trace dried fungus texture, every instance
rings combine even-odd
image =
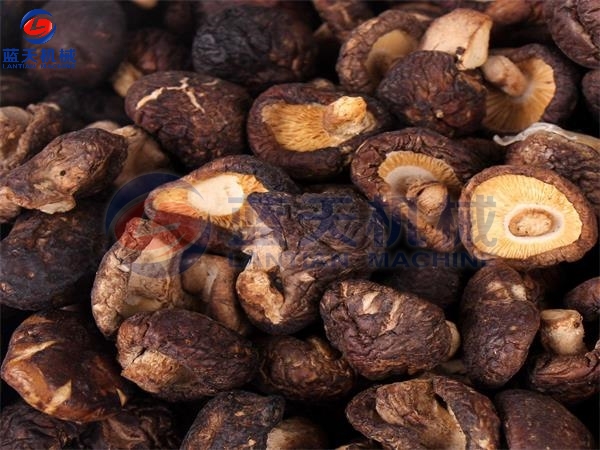
[[[182,251],[181,244],[167,229],[144,219],[135,218],[128,222],[123,233],[118,240],[105,255],[98,267],[91,295],[92,312],[98,328],[106,336],[113,336],[123,321],[138,312],[151,311],[168,308],[197,309],[195,300],[183,291],[180,273],[181,255]]]
[[[598,320],[600,313],[600,277],[595,277],[584,282],[577,286],[566,294],[564,301],[565,306],[571,309],[577,310],[583,317],[584,320],[588,322],[593,322]]]
[[[369,3],[362,0],[313,0],[313,5],[324,23],[330,28],[332,32],[339,42],[345,42],[356,27],[373,16]]]
[[[311,32],[307,25],[284,9],[249,6],[239,6],[226,9],[207,18],[202,22],[197,30],[192,47],[192,60],[194,68],[197,72],[212,75],[244,86],[254,93],[258,93],[274,84],[303,81],[311,75],[314,69],[316,50]]]
[[[323,89],[311,83],[301,83],[276,85],[262,93],[253,104],[248,118],[247,129],[249,144],[254,154],[262,160],[282,168],[293,178],[310,181],[326,179],[337,175],[347,168],[357,148],[366,138],[389,128],[391,124],[391,118],[382,105],[377,100],[364,96],[350,95],[335,89]]]
[[[284,398],[277,396],[261,396],[253,393],[242,391],[233,391],[220,394],[211,400],[202,408],[188,432],[182,444],[181,449],[186,450],[204,449],[209,450],[220,450],[226,448],[236,448],[252,450],[266,449],[269,433],[283,418],[285,403]]]
[[[355,374],[352,368],[328,342],[316,336],[312,336],[303,340],[290,336],[274,336],[265,339],[260,345],[261,357],[261,363],[256,380],[261,390],[268,393],[279,394],[293,400],[308,401],[320,401],[342,397],[353,388],[355,381]]]
[[[496,396],[495,401],[502,423],[505,438],[509,448],[522,449],[540,448],[563,449],[567,448],[588,449],[595,449],[594,437],[578,418],[558,402],[547,396],[534,392],[518,389],[512,389],[501,392]]]
[[[540,325],[540,315],[522,276],[515,270],[499,262],[490,262],[476,273],[467,283],[460,306],[461,313],[459,327],[462,339],[463,360],[470,378],[479,385],[490,388],[496,388],[505,384],[518,372],[525,362],[531,345]]]
[[[584,76],[581,85],[581,90],[587,106],[589,110],[597,120],[600,119],[600,69],[588,71]]]
[[[0,243],[0,304],[22,310],[38,310],[60,306],[73,302],[85,301],[79,298],[96,269],[107,242],[103,232],[98,203],[85,202],[70,212],[50,215],[36,211],[25,212],[19,216],[10,232]]]
[[[283,420],[276,425],[269,433],[267,437],[266,450],[285,450],[308,449],[319,449],[328,448],[328,441],[326,433],[322,430],[320,426],[305,417],[294,416]]]
[[[460,382],[446,377],[434,376],[427,378],[419,378],[403,382],[372,387],[362,392],[352,399],[346,408],[346,415],[352,426],[367,437],[380,443],[384,449],[410,448],[429,449],[498,449],[500,442],[500,422],[491,401],[486,397]]]
[[[76,423],[61,420],[43,413],[31,407],[21,400],[16,403],[3,407],[0,417],[0,447],[4,450],[18,449],[23,450],[37,450],[42,448],[50,450],[60,450],[64,448],[76,448],[79,443],[79,436],[83,430],[82,426]]]
[[[330,285],[321,301],[320,310],[327,336],[332,345],[341,351],[345,359],[356,369],[359,374],[369,379],[376,380],[392,375],[412,374],[432,368],[449,358],[456,349],[458,336],[446,320],[440,308],[411,294],[396,291],[388,287],[364,280],[347,280]]]
[[[36,209],[49,214],[68,211],[74,208],[78,199],[97,193],[108,186],[119,174],[127,155],[127,145],[125,139],[112,133],[96,128],[92,128],[64,134],[51,141],[43,150],[28,161],[9,172],[0,182],[0,204],[8,203],[29,209]]]
[[[11,75],[3,72],[2,79],[2,84],[0,87],[0,106],[26,107],[27,106],[40,101],[44,94],[43,90],[21,74],[17,75]]]
[[[51,310],[34,314],[21,323],[11,337],[1,371],[2,379],[18,392],[27,403],[46,414],[64,420],[87,422],[102,420],[118,412],[127,400],[128,387],[124,379],[119,376],[118,368],[99,334],[91,321],[81,313],[63,310]]]
[[[469,134],[477,130],[480,126],[485,114],[486,91],[478,75],[473,72],[459,71],[452,55],[437,51],[414,51],[392,66],[377,88],[377,95],[401,121],[409,125],[427,128],[447,136],[455,136]]]
[[[161,71],[139,78],[129,89],[125,101],[125,112],[138,125],[156,137],[164,149],[174,155],[189,169],[194,169],[211,160],[222,156],[241,153],[245,148],[244,126],[247,112],[250,106],[250,99],[244,89],[234,84],[209,75],[182,71]]]
[[[382,249],[383,245],[375,237],[386,229],[372,207],[351,188],[340,187],[317,193],[306,193],[298,196],[277,192],[251,194],[248,199],[259,219],[253,230],[253,236],[243,251],[252,257],[237,280],[236,285],[239,299],[251,322],[266,332],[274,334],[288,334],[298,331],[318,319],[318,302],[327,285],[333,281],[364,275],[370,271],[369,263],[371,255]]]
[[[139,313],[125,320],[119,329],[117,336],[118,361],[123,368],[122,375],[135,383],[144,390],[168,401],[197,400],[205,396],[240,387],[252,378],[258,363],[257,353],[249,341],[202,314],[185,310],[165,309],[160,311]]]

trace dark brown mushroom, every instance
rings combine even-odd
[[[2,379],[17,391],[25,401],[35,408],[47,414],[60,419],[81,422],[98,421],[117,413],[126,402],[129,388],[121,377],[110,353],[105,347],[101,337],[90,320],[82,314],[64,310],[52,310],[34,314],[21,323],[11,337],[6,355],[1,368]]]
[[[155,222],[169,228],[185,245],[196,244],[218,253],[228,254],[240,250],[248,241],[258,223],[255,214],[246,197],[255,192],[281,191],[294,193],[298,191],[297,186],[282,170],[248,155],[235,155],[216,159],[176,181],[162,185],[150,193],[145,204],[146,215]]]
[[[323,449],[328,447],[328,441],[326,433],[315,423],[304,417],[295,416],[283,420],[273,427],[267,436],[266,445],[265,450],[286,450],[309,449]]]
[[[200,411],[182,443],[181,450],[194,450],[198,449],[217,450],[228,448],[246,448],[250,450],[266,449],[269,433],[283,418],[285,402],[283,398],[278,396],[261,396],[253,393],[242,391],[233,391],[223,393],[210,400]]]
[[[17,75],[11,75],[5,72],[2,75],[2,83],[0,86],[0,106],[4,107],[6,106],[25,107],[36,102],[41,100],[44,94],[43,90],[38,86],[31,82],[22,72]],[[8,15],[7,11],[4,9],[4,13]]]
[[[600,315],[600,277],[595,277],[584,282],[577,286],[567,293],[564,299],[564,303],[567,308],[576,310],[582,315],[584,320],[588,322],[592,322],[597,321]]]
[[[244,86],[254,93],[258,93],[275,84],[303,81],[313,73],[316,51],[310,28],[300,19],[284,9],[242,5],[223,10],[205,19],[197,29],[192,48],[192,60],[195,71],[224,79]]]
[[[332,348],[327,341],[313,335],[303,340],[290,336],[274,336],[268,338],[260,344],[261,362],[256,381],[262,392],[284,395],[288,399],[307,401],[319,401],[341,397],[348,393],[353,388],[355,381],[355,375],[353,370],[337,351]]]
[[[563,261],[576,261],[593,247],[598,237],[597,221],[594,211],[577,186],[550,170],[537,167],[504,165],[488,168],[471,178],[462,192],[459,205],[460,238],[469,253],[480,260],[501,259],[514,267],[528,269],[553,265]]]
[[[316,87],[311,83],[305,84],[287,84],[275,86],[262,93],[253,104],[248,119],[247,130],[250,147],[256,156],[263,160],[282,168],[294,178],[309,180],[322,179],[334,176],[347,168],[355,151],[365,138],[389,128],[391,124],[390,116],[379,102],[367,97],[356,95],[350,96],[341,91]]]
[[[253,377],[258,361],[257,353],[249,341],[202,314],[190,311],[177,309],[164,309],[153,312],[138,313],[125,320],[119,329],[117,339],[118,360],[122,367],[122,376],[132,381],[144,390],[169,401],[197,400],[205,396],[240,387]]]
[[[339,42],[345,42],[351,34],[359,25],[373,16],[373,13],[367,1],[361,0],[313,0],[312,3],[322,20],[332,31]]]
[[[509,26],[525,22],[529,25],[541,20],[544,0],[492,0],[486,7],[484,11],[493,21],[495,26]]]
[[[517,271],[500,262],[490,262],[476,273],[467,283],[460,306],[461,312],[459,327],[462,338],[463,360],[470,378],[479,385],[495,388],[503,385],[518,372],[526,360],[530,346],[537,333],[540,322],[539,312],[534,299],[523,278]]]
[[[509,449],[542,449],[595,449],[594,437],[581,421],[558,402],[547,396],[530,391],[518,389],[512,389],[501,392],[494,398],[502,423],[504,433]]]
[[[559,123],[569,118],[575,107],[577,100],[577,86],[579,76],[574,66],[556,50],[540,44],[529,44],[518,48],[498,50],[493,52],[481,68],[486,82],[487,91],[486,100],[486,113],[482,124],[489,130],[501,133],[512,133],[521,131],[536,122]]]
[[[469,134],[479,128],[485,115],[486,91],[479,76],[475,72],[458,70],[454,56],[440,51],[415,51],[398,61],[389,70],[377,89],[377,97],[383,100],[400,120],[410,125],[427,127],[432,130],[448,136]]]
[[[595,209],[597,215],[600,216],[600,193],[597,188],[600,183],[600,139],[590,136],[565,130],[555,125],[544,123],[536,123],[517,135],[500,138],[496,138],[496,142],[508,147],[506,154],[505,164],[541,167],[552,170],[578,186]]]
[[[434,376],[369,388],[358,395],[347,405],[346,414],[351,424],[364,435],[381,443],[385,449],[409,448],[430,449],[498,449],[500,442],[500,421],[491,402],[488,398],[456,380],[440,376]]]
[[[600,119],[600,69],[588,71],[583,77],[581,85],[581,90],[585,100],[585,102],[589,110],[596,119]]]
[[[460,337],[454,324],[445,320],[443,312],[440,308],[411,294],[399,292],[391,288],[364,280],[347,280],[330,285],[321,301],[321,314],[329,341],[340,350],[347,361],[364,377],[375,380],[395,374],[412,374],[435,367],[439,363],[450,358],[458,349]]]
[[[417,49],[421,37],[425,30],[426,24],[410,13],[398,10],[387,10],[376,17],[368,20],[352,30],[344,41],[340,51],[336,66],[336,71],[339,77],[341,86],[351,92],[358,92],[370,95],[374,93],[381,80],[396,61],[411,52]]]
[[[244,127],[247,113],[250,106],[250,99],[244,88],[208,75],[182,71],[161,71],[140,78],[128,89],[125,101],[125,109],[129,117],[138,125],[156,137],[163,148],[174,155],[189,168],[193,169],[217,157],[241,153],[245,147]]]
[[[554,41],[564,54],[577,63],[585,67],[596,69],[600,67],[600,31],[598,27],[599,15],[596,0],[544,0],[544,15]]]

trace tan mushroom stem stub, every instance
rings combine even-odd
[[[485,78],[490,82],[507,94],[514,97],[520,96],[524,94],[529,84],[528,80],[518,67],[508,58],[502,55],[491,55],[481,68]]]
[[[281,102],[268,105],[262,109],[262,119],[269,127],[277,142],[289,151],[308,152],[330,147],[334,147],[362,133],[372,130],[377,125],[374,117],[368,110],[367,104],[363,98],[344,96],[328,105],[316,104],[292,104]]]
[[[418,211],[426,217],[434,219],[440,216],[448,204],[448,191],[445,185],[436,181],[426,181],[422,183],[415,183],[409,186],[406,193],[407,200],[416,204]]]
[[[521,175],[506,174],[485,181],[475,188],[471,197],[470,210],[471,232],[473,245],[483,253],[509,259],[523,259],[574,243],[580,237],[583,225],[576,209],[562,192],[553,185],[532,177]]]
[[[365,64],[366,69],[373,78],[379,79],[385,75],[393,63],[398,59],[417,49],[418,41],[411,35],[401,30],[393,30],[379,37],[372,46],[368,54]]]
[[[559,355],[580,355],[586,353],[587,349],[584,342],[584,335],[583,318],[576,310],[556,309],[543,310],[540,315],[541,321],[540,335],[542,344],[546,350]]]

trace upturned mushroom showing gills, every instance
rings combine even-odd
[[[548,266],[564,261],[576,261],[594,246],[598,238],[597,220],[593,209],[581,192],[575,185],[550,170],[535,167],[503,165],[486,169],[476,175],[467,183],[461,195],[459,207],[460,238],[465,247],[471,255],[481,260],[501,259],[516,268],[530,268]]]

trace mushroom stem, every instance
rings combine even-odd
[[[558,309],[549,309],[541,312],[541,321],[540,334],[543,347],[548,351],[556,354],[565,356],[570,355],[578,355],[586,353],[587,349],[584,342],[584,329],[582,325],[582,317],[576,310]]]
[[[451,335],[451,339],[449,351],[446,358],[446,361],[452,358],[456,353],[460,347],[461,343],[461,339],[460,334],[456,325],[452,322],[446,320],[445,322],[449,330]]]
[[[361,97],[355,97],[343,96],[326,107],[322,119],[322,123],[325,130],[332,135],[356,135],[363,131],[371,125],[372,118],[369,117],[365,100]]]
[[[481,68],[484,76],[486,80],[500,89],[507,94],[513,97],[519,97],[524,94],[529,83],[526,77],[516,65],[507,57],[500,55],[488,56],[488,58]]]
[[[416,204],[418,211],[425,216],[426,220],[434,220],[440,217],[447,205],[448,201],[448,191],[445,185],[437,181],[422,181],[422,180],[409,186],[406,193],[407,200],[412,203]]]

